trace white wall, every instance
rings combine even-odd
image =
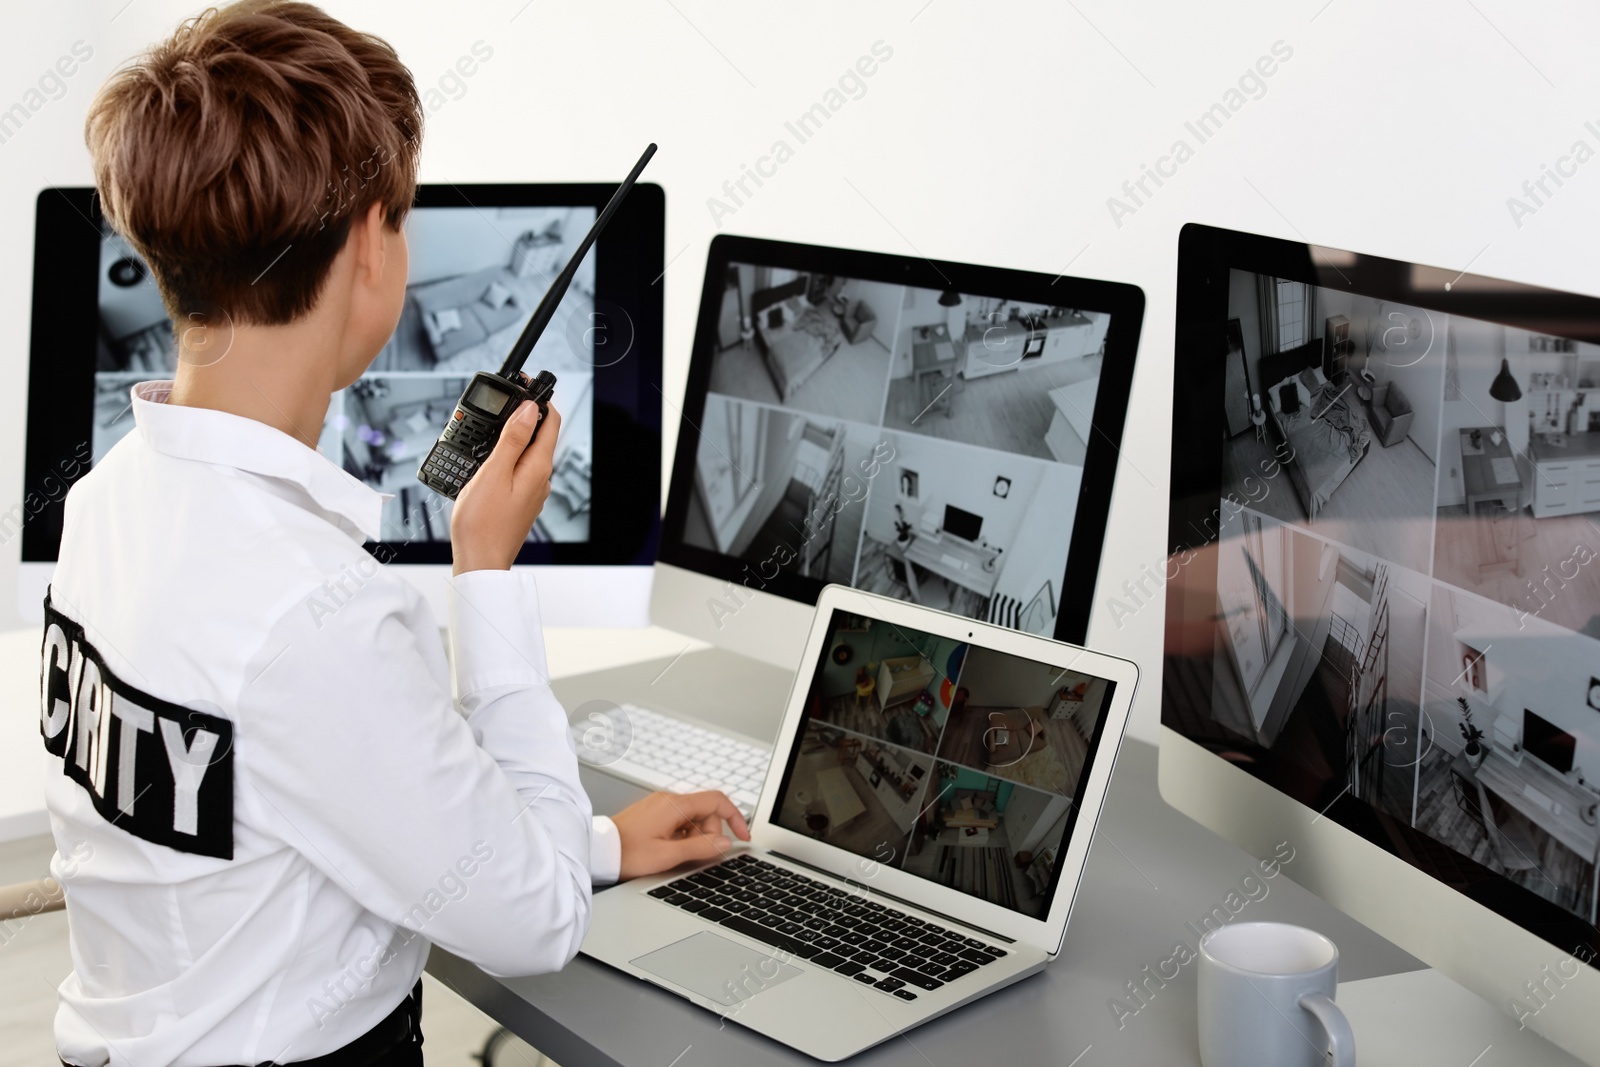
[[[545,3],[324,0],[331,12],[389,39],[430,89],[481,39],[494,55],[428,118],[424,181],[617,181],[649,140],[662,146],[645,177],[667,188],[666,410],[680,404],[707,244],[720,231],[1136,282],[1149,302],[1090,642],[1135,659],[1153,679],[1161,661],[1162,611],[1113,616],[1108,592],[1164,559],[1175,260],[1179,227],[1195,220],[1573,290],[1595,292],[1594,235],[1600,232],[1600,162],[1591,162],[1518,227],[1505,202],[1578,137],[1600,91],[1600,11],[1573,0],[1530,8],[1496,2],[1478,15],[1452,0],[1386,4],[1373,0],[1247,0],[1220,6],[1162,0],[1144,5],[823,0],[779,21],[763,7],[723,0]],[[95,86],[118,64],[204,5],[198,0],[15,4],[0,40],[0,105],[11,106],[78,40],[94,55],[0,150],[0,371],[0,505],[20,500],[34,197],[42,186],[89,181],[82,120]],[[783,123],[812,105],[879,39],[894,53],[840,110],[732,214],[713,221],[706,202],[787,134]],[[1211,105],[1280,39],[1293,57],[1159,188],[1114,220],[1106,202],[1186,134],[1183,123]],[[1161,686],[1141,685],[1133,734],[1154,739]],[[14,620],[14,564],[0,565],[0,615]]]
[[[959,684],[970,691],[969,707],[1047,707],[1062,677],[1061,669],[988,649],[972,648],[964,661]]]
[[[893,541],[894,504],[898,499],[914,526],[925,510],[942,523],[946,504],[960,508],[982,517],[981,538],[1003,549],[1002,566],[1008,565],[1046,463],[1034,459],[978,449],[912,433],[885,433],[897,452],[874,484],[873,498],[868,511],[868,527],[879,540]],[[898,482],[902,468],[917,472],[920,499],[914,502],[898,498]],[[997,476],[1013,480],[1006,498],[993,494]]]
[[[1070,541],[1076,518],[1071,512],[1079,496],[1082,469],[1071,465],[1052,463],[1043,465],[1038,486],[1011,544],[1006,545],[1005,561],[995,591],[1022,601],[1025,607],[1045,581],[1049,581],[1058,607],[1064,596],[1082,596],[1082,590],[1063,590],[1061,580],[1067,554],[1064,548]]]

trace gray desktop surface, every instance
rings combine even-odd
[[[1238,920],[1288,921],[1323,931],[1339,945],[1341,982],[1419,969],[1423,964],[1290,881],[1296,865],[1311,859],[1298,852],[1277,877],[1263,880],[1257,860],[1164,804],[1157,789],[1155,746],[1127,740],[1122,751],[1061,956],[1040,974],[869,1050],[849,1062],[867,1067],[930,1067],[994,1061],[1068,1065],[1092,1046],[1081,1067],[1102,1063],[1198,1064],[1194,964],[1182,965],[1176,978],[1162,984],[1158,973],[1180,943],[1193,947],[1199,922],[1212,908],[1236,908]],[[580,956],[557,975],[498,979],[436,947],[428,971],[564,1067],[619,1065],[630,1067],[756,1066],[818,1062],[642,981]],[[557,680],[553,689],[570,710],[592,699],[653,706],[766,740],[776,731],[792,675],[716,649],[663,660]],[[582,773],[596,812],[616,811],[645,792],[586,766]],[[1127,991],[1130,981],[1147,990],[1143,1004]],[[841,982],[842,995],[872,995]]]

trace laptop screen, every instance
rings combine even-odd
[[[1065,842],[1075,823],[1091,761],[1115,687],[1112,681],[852,613],[834,611],[822,657],[814,670],[799,730],[773,811],[776,824],[866,858],[1042,920],[1048,911]]]

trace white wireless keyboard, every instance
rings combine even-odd
[[[753,813],[770,757],[770,746],[753,743],[671,715],[632,705],[620,705],[615,721],[575,722],[571,728],[579,759],[585,763],[647,788],[675,792],[690,792],[714,789],[726,793],[748,819]]]
[[[1559,813],[1559,806],[1548,796],[1531,785],[1524,785],[1523,792],[1526,798],[1546,810]]]

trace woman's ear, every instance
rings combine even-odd
[[[385,218],[385,207],[381,201],[374,201],[363,215],[353,221],[351,235],[356,257],[358,281],[368,286],[378,286],[382,285],[387,256],[385,244],[386,231]]]

